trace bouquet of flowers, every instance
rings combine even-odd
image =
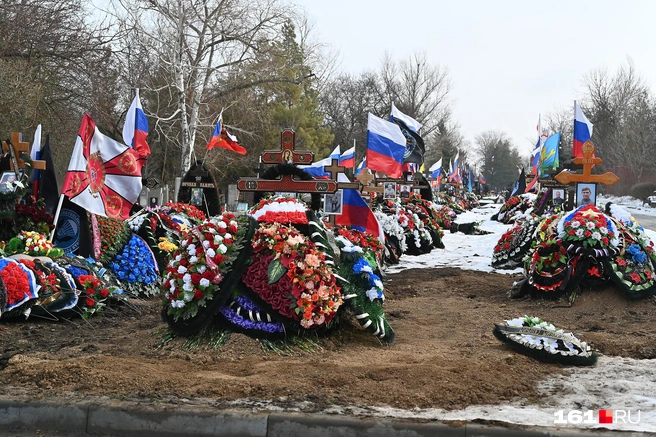
[[[55,258],[63,255],[63,250],[58,248],[54,248],[52,242],[48,240],[46,236],[32,231],[22,231],[19,236],[11,239],[5,248],[5,252],[9,255],[19,253],[23,253],[32,256],[45,256]]]
[[[176,321],[192,318],[213,299],[225,275],[230,269],[233,262],[237,257],[241,247],[238,243],[243,235],[244,231],[232,213],[225,213],[209,220],[191,230],[180,243],[180,248],[174,253],[174,257],[168,265],[162,286],[165,291],[165,304],[167,313]]]
[[[86,320],[93,314],[102,310],[105,305],[105,301],[110,297],[111,293],[109,289],[105,287],[102,281],[93,275],[79,275],[76,279],[84,291],[81,301],[82,305],[82,318]]]
[[[133,235],[123,250],[108,264],[117,276],[119,280],[123,282],[126,290],[137,296],[141,294],[148,296],[156,294],[158,290],[159,269],[154,255],[144,240],[137,235]]]
[[[310,241],[293,227],[277,223],[262,224],[254,236],[252,244],[253,252],[253,263],[247,268],[242,277],[242,281],[265,302],[285,317],[300,321],[301,327],[308,328],[330,324],[342,302],[340,291],[332,271],[325,262],[325,255]]]
[[[104,264],[108,264],[115,256],[119,251],[123,249],[130,239],[132,234],[130,228],[125,221],[100,216],[96,216],[99,235],[94,234],[94,245],[100,245],[99,249],[100,257],[99,261]]]
[[[573,250],[581,248],[586,249],[595,249],[602,250],[606,254],[616,249],[618,244],[617,236],[615,226],[599,209],[592,205],[587,205],[578,208],[571,213],[561,219],[558,225],[559,235],[565,242],[573,243],[568,250]]]

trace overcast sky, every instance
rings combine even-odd
[[[538,116],[562,108],[572,108],[574,99],[581,99],[584,93],[583,78],[594,69],[606,68],[613,73],[630,59],[636,70],[653,90],[656,79],[656,1],[644,0],[587,0],[515,1],[453,0],[448,2],[433,0],[296,0],[305,10],[315,25],[315,36],[340,54],[340,70],[356,75],[367,70],[377,70],[386,51],[397,61],[416,53],[426,53],[429,62],[447,67],[452,83],[451,98],[454,116],[467,140],[473,143],[476,134],[492,129],[505,131],[522,153],[527,155],[535,141]]]

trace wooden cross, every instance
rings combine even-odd
[[[364,168],[361,172],[356,178],[362,186],[361,193],[367,193],[367,194],[384,192],[384,187],[380,187],[370,184],[374,181],[375,177],[368,168]]]
[[[564,170],[554,177],[561,184],[566,185],[577,182],[592,183],[598,182],[608,186],[613,185],[620,180],[618,176],[611,172],[608,172],[601,175],[593,175],[591,172],[591,168],[593,164],[600,164],[603,160],[600,158],[594,158],[593,156],[595,148],[593,144],[589,139],[582,145],[583,158],[578,157],[574,159],[574,163],[583,165],[583,174],[578,174],[572,173],[568,170]]]
[[[243,191],[272,192],[320,193],[333,193],[338,190],[336,181],[312,180],[298,180],[293,178],[292,175],[284,175],[277,179],[270,180],[255,178],[240,178],[237,184],[238,190]],[[295,144],[295,135],[293,130],[286,130],[282,132],[281,147],[281,151],[264,151],[262,155],[262,162],[269,164],[291,163],[292,164],[308,164],[312,163],[314,153],[303,151],[298,152],[294,150]]]
[[[29,157],[30,151],[30,143],[20,141],[20,133],[16,132],[12,132],[11,139],[9,144],[5,141],[2,142],[2,148],[3,152],[13,152],[13,157],[14,155],[19,169],[26,168],[26,163],[20,157],[22,153],[26,153]],[[34,160],[32,164],[32,168],[38,170],[46,170],[46,162],[42,160]],[[14,167],[14,161],[13,158],[10,162],[10,167],[12,171],[18,171]],[[10,150],[10,145],[13,150]]]
[[[300,164],[307,165],[313,163],[313,152],[307,151],[295,151],[295,132],[290,129],[285,129],[281,135],[281,151],[264,151],[262,155],[262,162],[268,164]]]

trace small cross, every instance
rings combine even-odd
[[[339,165],[338,163],[338,159],[333,158],[331,161],[331,165],[329,166],[324,166],[324,171],[328,173],[330,173],[330,179],[335,180],[337,180],[337,175],[340,173],[344,173],[345,167]]]
[[[356,178],[357,180],[365,186],[369,186],[371,183],[375,178],[375,177],[368,168],[364,168]]]

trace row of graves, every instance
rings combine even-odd
[[[537,194],[524,194],[510,198],[493,218],[512,226],[501,237],[494,249],[492,267],[504,269],[523,268],[523,279],[517,282],[510,293],[511,297],[529,296],[550,299],[568,298],[570,307],[582,289],[591,290],[612,284],[632,299],[651,298],[656,292],[656,254],[653,243],[629,212],[620,206],[609,203],[598,207],[594,195],[599,184],[612,185],[620,179],[612,173],[594,175],[591,170],[593,165],[600,164],[602,160],[594,157],[594,145],[588,140],[582,147],[584,157],[573,160],[584,168],[580,174],[566,169],[545,184]],[[497,325],[494,331],[495,336],[519,351],[547,361],[555,361],[578,365],[590,365],[596,363],[596,356],[585,343],[537,317],[525,316]],[[563,192],[569,192],[568,200],[563,200]]]
[[[422,254],[441,247],[444,229],[450,229],[457,212],[475,205],[475,199],[444,198],[443,204],[434,203],[429,182],[418,173],[414,179],[377,179],[368,171],[363,172],[355,182],[341,181],[339,174],[345,171],[335,163],[325,169],[333,176],[328,180],[315,180],[297,165],[312,163],[313,153],[295,150],[294,131],[283,131],[280,150],[263,152],[259,176],[238,181],[240,191],[254,193],[255,202],[244,216],[222,210],[216,182],[201,162],[183,179],[179,201],[136,210],[127,221],[83,213],[79,220],[68,220],[53,233],[53,216],[46,211],[43,200],[32,195],[31,176],[34,169],[45,169],[45,163],[29,160],[29,145],[15,138],[3,145],[12,158],[9,170],[15,177],[10,190],[0,193],[2,242],[0,257],[0,316],[2,320],[21,320],[32,317],[60,320],[87,318],[111,305],[127,304],[132,297],[162,299],[162,315],[174,335],[196,335],[215,327],[245,333],[255,337],[284,338],[309,332],[328,332],[348,313],[383,343],[392,343],[395,335],[384,314],[383,268],[386,264],[397,263],[403,254]],[[410,185],[412,192],[405,196],[385,195],[385,184]],[[323,198],[338,193],[342,215],[328,213]],[[362,227],[347,226],[344,217],[348,208],[360,213]],[[367,212],[379,219],[379,236],[362,230],[371,227]],[[91,248],[84,256],[72,255],[69,250],[86,244]],[[267,193],[288,193],[292,195],[266,197]],[[362,201],[361,195],[370,199],[369,206]]]

